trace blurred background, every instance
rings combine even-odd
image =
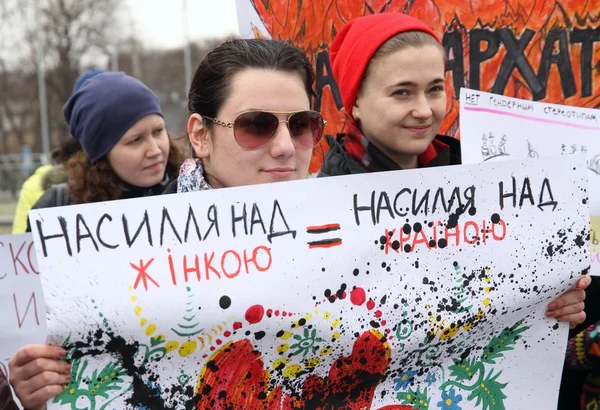
[[[69,133],[62,115],[62,107],[71,95],[75,81],[80,73],[89,69],[103,69],[125,72],[141,80],[160,97],[169,134],[179,137],[185,133],[187,92],[194,70],[205,55],[226,37],[239,34],[234,0],[0,0],[0,234],[9,233],[20,187],[24,181],[39,165],[48,163],[50,150]]]

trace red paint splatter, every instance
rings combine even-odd
[[[369,299],[368,303],[367,301],[367,307],[370,311],[371,310],[375,308],[375,303],[372,299]]]
[[[229,338],[231,336],[231,332],[229,331],[225,331],[223,335],[225,338]]]
[[[357,289],[352,290],[350,295],[350,299],[353,304],[359,306],[363,304],[366,300],[366,295],[364,289],[360,288],[355,288]]]
[[[387,322],[386,320],[381,320],[381,324],[382,326],[386,326]]]
[[[346,298],[347,297],[347,293],[344,291],[342,294],[341,298],[342,300]]]
[[[205,366],[201,376],[198,381],[198,397],[196,397],[195,409],[225,408],[226,407],[244,409],[274,409],[274,405],[268,405],[269,401],[281,403],[281,395],[271,393],[274,397],[267,398],[266,385],[264,381],[268,373],[264,368],[264,363],[260,354],[247,339],[223,346],[213,361],[214,366]]]
[[[274,314],[276,315],[274,316],[279,316],[280,315],[280,311],[279,310],[275,310]]]
[[[356,409],[371,408],[377,386],[383,381],[390,362],[391,352],[389,346],[383,343],[379,337],[366,331],[355,340],[351,356],[341,356],[333,364],[327,376],[309,375],[302,385],[301,393],[284,393],[281,386],[269,387],[265,380],[268,376],[261,355],[247,339],[228,344],[221,348],[210,364],[206,364],[198,381],[195,409],[215,408],[215,403],[227,403],[233,408],[263,409],[269,410],[310,408],[320,410],[334,408]],[[394,406],[383,407],[387,410],[411,410],[410,406]]]
[[[221,345],[222,343],[223,342],[219,339],[216,339],[216,343],[217,345]]]
[[[256,305],[249,307],[245,314],[245,318],[250,324],[254,324],[259,323],[262,319],[264,315],[264,310],[263,306],[259,305]]]
[[[233,328],[234,330],[238,330],[242,327],[242,323],[240,322],[234,322],[233,324]]]
[[[215,351],[215,347],[213,346],[211,346],[210,349],[210,351]]]
[[[285,317],[287,317],[288,313],[284,311],[283,313],[282,311],[282,316]]]
[[[379,310],[378,309],[375,313],[375,317],[377,318],[381,318],[382,314],[383,313]]]
[[[273,315],[273,311],[272,309],[268,309],[266,313],[269,318]]]

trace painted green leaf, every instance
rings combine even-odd
[[[157,335],[159,336],[151,337],[150,341],[151,343],[151,347],[155,347],[165,342],[166,340],[164,336],[162,335]]]
[[[501,333],[497,336],[493,337],[483,351],[481,357],[482,362],[490,364],[496,364],[497,359],[504,357],[503,353],[514,349],[514,346],[520,334],[529,329],[529,326],[523,326],[523,322],[521,321],[513,325],[512,327],[503,329]]]
[[[466,380],[471,380],[476,374],[479,367],[479,363],[475,359],[467,358],[462,360],[458,359],[453,359],[454,364],[448,367],[451,372],[451,377],[455,378],[458,382]]]
[[[409,387],[408,392],[399,392],[397,395],[397,399],[401,402],[400,404],[404,405],[408,405],[412,406],[414,410],[429,410],[429,406],[430,398],[428,394],[427,386],[422,393],[418,387],[416,391]]]
[[[86,379],[90,392],[95,396],[99,396],[108,399],[108,392],[122,389],[122,384],[124,381],[122,377],[126,374],[126,371],[118,366],[117,362],[110,362],[98,373],[97,368],[90,377]]]
[[[478,385],[475,388],[468,397],[469,401],[476,399],[476,406],[481,406],[481,410],[505,410],[504,401],[507,397],[503,392],[503,390],[507,384],[498,383],[497,378],[502,374],[499,372],[493,377],[493,369],[488,376]]]
[[[87,389],[81,387],[84,380],[83,375],[87,367],[87,361],[78,358],[71,361],[71,379],[69,383],[65,385],[63,391],[53,399],[53,403],[68,404],[74,405],[79,396],[88,396]]]

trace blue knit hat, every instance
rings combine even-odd
[[[140,81],[121,72],[105,72],[87,80],[76,93],[72,95],[63,108],[63,114],[72,135],[82,146],[92,164],[96,163],[110,151],[127,131],[138,121],[144,117],[153,114],[163,115],[157,96],[146,86]]]
[[[75,84],[74,83],[73,93],[77,92],[83,85],[86,81],[90,79],[99,74],[107,72],[105,71],[107,70],[94,69],[83,72],[78,78],[77,77]]]

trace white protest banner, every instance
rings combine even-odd
[[[589,190],[591,221],[591,249],[592,273],[600,272],[600,174],[600,110],[529,101],[463,88],[461,90],[460,127],[462,158],[464,164],[495,161],[527,159],[564,155],[581,154],[587,156],[587,171],[589,178]]]
[[[44,300],[33,241],[30,233],[26,234],[0,236],[0,371],[8,375],[8,362],[15,352],[21,347],[28,344],[44,343],[46,339],[46,321]]]
[[[257,409],[327,408],[372,409],[506,409],[555,407],[569,326],[544,317],[547,303],[573,285],[588,265],[588,219],[585,164],[582,157],[571,156],[552,160],[463,166],[318,179],[32,211],[30,215],[48,308],[49,340],[66,348],[73,366],[71,383],[51,403],[51,408],[70,409],[138,408]],[[529,186],[530,193],[513,192],[512,183]]]

